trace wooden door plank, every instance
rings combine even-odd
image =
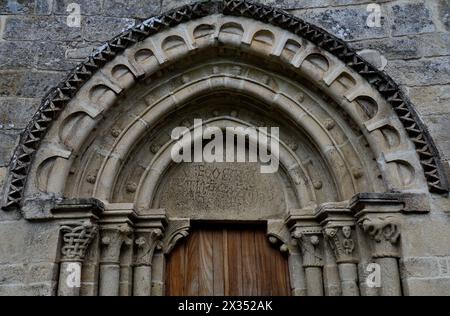
[[[213,265],[213,241],[212,239],[213,235],[211,230],[203,230],[199,232],[199,242],[198,246],[199,256],[199,296],[212,296],[214,293],[214,280],[213,276],[215,267]]]
[[[222,231],[223,235],[223,248],[224,256],[223,260],[224,264],[224,295],[226,296],[230,296],[230,287],[229,266],[228,262],[229,258],[228,243],[228,233],[227,229],[223,229]]]
[[[242,252],[243,286],[243,296],[254,296],[258,295],[258,286],[257,282],[258,276],[256,268],[256,261],[255,238],[255,231],[252,229],[247,229],[241,231],[242,237]]]
[[[274,296],[286,296],[286,286],[287,286],[285,277],[286,271],[283,257],[279,250],[279,249],[271,247],[271,252],[273,253],[271,257],[273,258],[272,263],[271,275],[274,286]]]
[[[195,232],[189,238],[186,246],[186,250],[185,261],[187,265],[186,272],[185,295],[190,296],[199,296],[199,262],[200,256],[198,244],[199,244],[199,233]]]
[[[243,285],[242,278],[243,274],[242,267],[242,248],[241,235],[239,230],[233,229],[227,229],[228,239],[228,259],[229,281],[229,296],[243,296]]]
[[[224,271],[226,258],[227,258],[224,253],[224,230],[216,230],[212,231],[213,261],[213,284],[214,282],[213,295],[216,296],[225,296],[225,287],[224,283],[225,279],[225,275]]]
[[[256,262],[257,267],[259,276],[258,277],[259,282],[258,289],[258,296],[272,296],[272,284],[270,276],[270,271],[271,267],[270,263],[271,259],[267,250],[267,240],[265,234],[260,232],[256,232],[255,235],[255,247],[257,255]]]
[[[185,262],[185,243],[181,243],[177,248],[173,250],[166,268],[166,291],[167,295],[172,296],[180,296],[185,295],[185,271],[186,267]]]

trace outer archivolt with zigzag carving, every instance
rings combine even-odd
[[[367,80],[370,84],[392,107],[413,143],[430,190],[440,192],[447,191],[448,186],[438,153],[428,133],[418,118],[409,102],[391,79],[367,63],[342,41],[320,29],[282,11],[262,5],[251,3],[247,1],[227,0],[221,2],[206,2],[183,7],[163,15],[152,18],[128,30],[107,43],[84,63],[80,65],[56,88],[49,93],[21,138],[20,144],[16,150],[13,161],[13,165],[10,176],[10,184],[6,204],[6,209],[14,209],[20,206],[28,176],[35,154],[47,132],[67,104],[76,96],[79,89],[95,75],[97,71],[132,46],[143,41],[147,38],[186,22],[193,21],[215,14],[248,18],[275,26],[287,31],[294,36],[299,36],[313,44],[319,49],[326,51],[340,60],[348,67]],[[365,113],[371,118],[370,110]],[[332,73],[327,79],[332,80]]]

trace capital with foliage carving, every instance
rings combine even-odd
[[[153,255],[156,248],[161,248],[162,246],[161,240],[163,236],[163,231],[158,228],[149,231],[136,233],[136,238],[135,242],[136,248],[136,253],[135,266],[148,266],[152,265]]]
[[[120,262],[120,258],[121,250],[123,245],[130,246],[132,245],[132,232],[131,228],[126,225],[122,226],[101,228],[101,244],[102,250],[101,263],[108,264],[117,264]]]

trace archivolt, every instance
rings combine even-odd
[[[154,119],[170,109],[180,107],[179,100],[188,100],[189,91],[208,91],[216,82],[220,88],[249,93],[268,104],[274,104],[305,129],[318,147],[329,141],[320,151],[325,154],[331,148],[339,154],[339,147],[326,130],[332,128],[334,123],[315,122],[305,114],[300,114],[303,101],[298,99],[298,87],[283,78],[289,73],[305,78],[335,103],[350,117],[368,141],[383,173],[386,188],[406,191],[426,189],[426,182],[432,191],[446,191],[448,186],[437,151],[429,135],[418,118],[409,102],[391,79],[367,63],[344,43],[326,32],[280,10],[246,1],[226,0],[222,2],[197,3],[150,19],[116,37],[101,48],[84,63],[80,65],[55,89],[46,97],[24,133],[14,155],[6,209],[19,207],[24,195],[36,193],[36,183],[42,184],[48,192],[63,191],[65,177],[57,177],[47,184],[52,169],[67,177],[72,162],[99,123],[102,116],[116,104],[118,97],[140,80],[159,76],[178,61],[188,60],[195,54],[212,48],[229,54],[255,56],[279,67],[278,74],[251,79],[238,72],[219,79],[224,72],[219,65],[210,67],[217,78],[204,76],[193,81],[178,92],[165,91],[170,96],[148,105]],[[100,180],[110,164],[120,164],[152,121],[141,117],[140,124],[131,125],[126,132],[132,134],[124,144],[115,147],[122,149],[121,159],[114,162],[117,151],[107,153],[100,175]],[[360,178],[359,172],[346,165],[345,156],[343,164],[351,189],[347,192],[341,192],[341,198],[348,198],[350,194],[369,187],[357,188],[353,178]],[[410,179],[402,182],[391,174],[393,168],[407,170]],[[34,180],[29,182],[27,192],[24,187],[30,174],[35,174]],[[96,192],[102,192],[95,174]],[[117,173],[119,167],[111,166],[112,173]],[[109,193],[102,193],[102,198],[109,199]],[[75,130],[77,137],[68,137]],[[193,86],[204,84],[204,88]]]

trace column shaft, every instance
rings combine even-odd
[[[377,258],[376,261],[381,267],[381,293],[380,291],[381,296],[402,296],[401,280],[399,271],[397,258],[391,258],[385,257],[387,258]]]
[[[152,269],[150,265],[146,266],[137,266],[134,268],[133,289],[134,296],[151,296],[151,291]]]
[[[322,268],[320,267],[306,267],[305,270],[307,289],[308,296],[324,296],[323,279],[322,272]]]
[[[100,268],[100,280],[99,285],[100,283],[99,294],[101,296],[119,296],[119,291],[120,269],[120,265],[115,263],[101,263]]]
[[[358,280],[357,265],[352,263],[340,263],[338,265],[341,282],[342,294],[344,296],[359,296],[360,294],[358,284]]]

